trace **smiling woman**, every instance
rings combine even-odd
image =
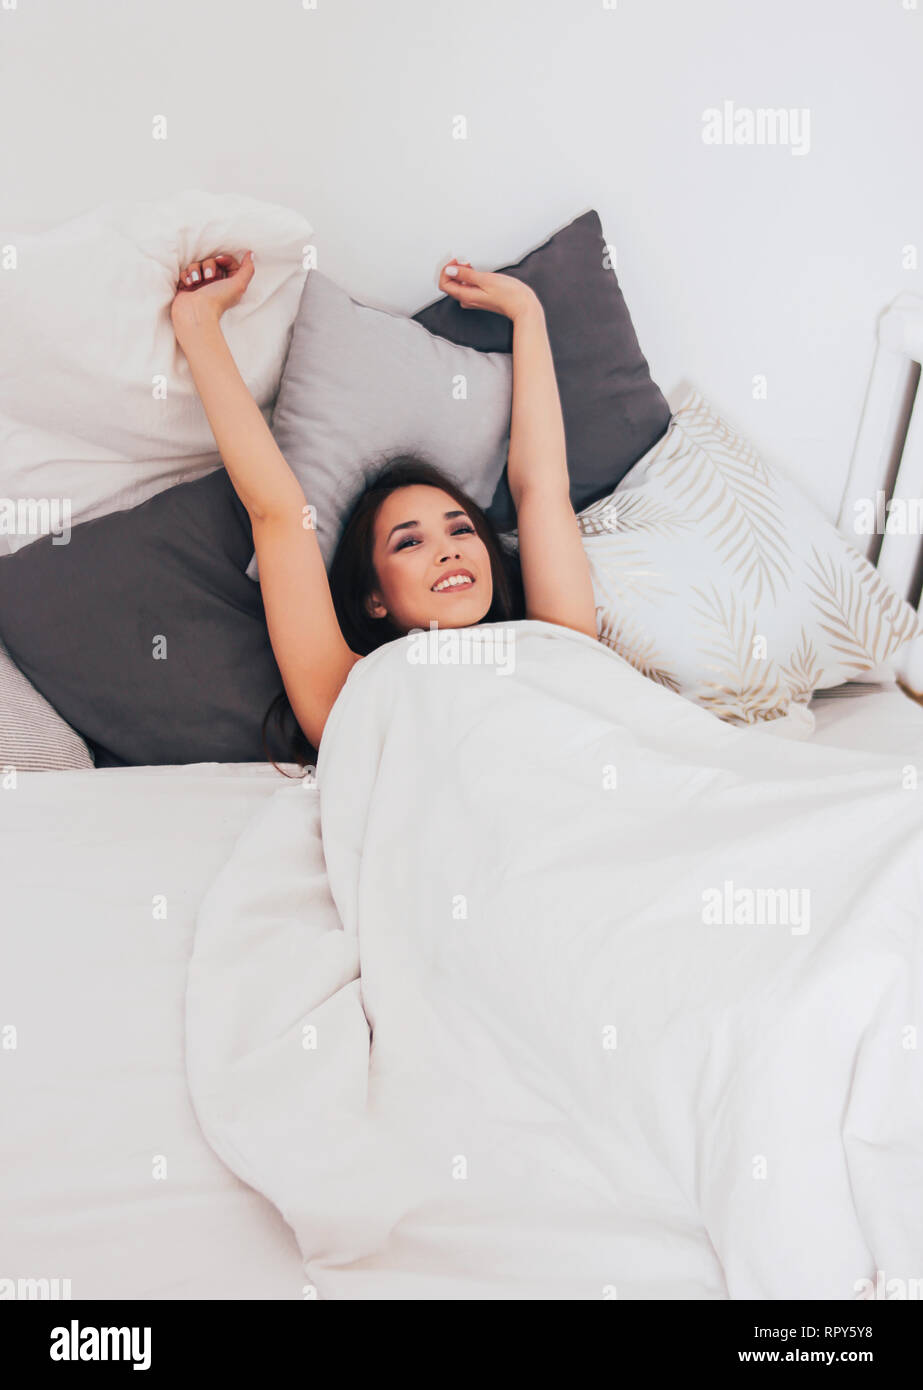
[[[477,271],[455,258],[442,269],[439,288],[465,308],[488,310],[512,321],[513,390],[507,472],[518,523],[520,587],[493,527],[471,499],[426,460],[400,455],[366,486],[346,523],[328,578],[315,533],[303,525],[309,503],[240,375],[218,325],[222,314],[241,299],[255,271],[251,252],[240,261],[225,252],[184,268],[171,312],[178,339],[187,358],[225,466],[251,520],[267,628],[285,688],[264,719],[264,731],[275,710],[294,715],[293,756],[304,765],[318,746],[330,711],[355,663],[374,649],[416,628],[461,628],[523,616],[597,636],[591,572],[570,500],[563,417],[542,305],[532,289],[512,275]]]
[[[509,622],[526,616],[526,603],[518,557],[505,549],[487,515],[449,476],[416,454],[393,455],[366,483],[347,516],[330,567],[329,586],[339,630],[351,653],[360,658],[414,628],[463,628],[483,622]],[[281,741],[290,745],[290,760],[304,767],[313,762],[317,748],[306,739],[285,689],[274,699],[263,721],[263,743],[268,756],[268,732],[273,723]]]

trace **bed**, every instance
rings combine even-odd
[[[326,883],[317,786],[312,778],[287,782],[266,762],[205,762],[22,774],[0,797],[5,889],[0,1037],[3,1095],[0,1282],[5,1296],[89,1299],[271,1299],[427,1297],[430,1284],[376,1267],[368,1232],[356,1227],[354,1256],[334,1246],[314,1264],[304,1254],[304,1224],[321,1218],[291,1198],[292,1175],[235,1141],[242,1096],[262,1091],[260,1070],[275,1047],[255,1032],[245,1045],[232,1035],[231,1022],[247,1024],[252,989],[255,1010],[281,1007],[260,972],[221,959],[221,935],[247,929],[236,908],[241,873],[256,877],[272,855],[272,815],[293,826],[284,864],[266,871],[260,888],[262,921],[279,924],[275,949],[297,956],[292,903],[307,903],[330,924],[350,911],[350,864],[337,868],[341,897],[334,903]],[[901,778],[923,766],[923,706],[896,678],[919,690],[918,643],[892,678],[853,681],[815,693],[810,704],[815,748],[847,751],[861,780],[865,755],[876,755],[874,776]],[[915,488],[918,445],[909,422],[907,375],[919,358],[918,315],[899,306],[885,325],[844,506],[889,472],[893,492]],[[662,1228],[631,1215],[641,1275],[633,1287],[599,1284],[564,1296],[693,1298],[812,1296],[810,1273],[788,1280],[784,1268],[735,1269],[733,1251],[724,1266],[679,1213],[673,1233],[676,1259],[669,1281],[657,1282]],[[891,543],[871,554],[910,599],[916,563],[908,548]],[[515,1297],[483,1276],[482,1270],[458,1287],[433,1271],[434,1297]],[[795,768],[799,748],[777,745],[758,727],[735,735],[762,744],[766,769],[777,746],[779,767]],[[267,1115],[264,1137],[280,1132],[308,1147],[304,1117],[287,1120],[278,1108]],[[865,1213],[887,1247],[912,1262],[916,1236],[890,1239],[885,1211]],[[881,451],[883,418],[900,429],[908,466],[895,475],[893,445]],[[359,995],[346,969],[344,1021],[354,1028]],[[630,697],[641,701],[636,675],[611,653],[612,680],[633,676]],[[846,1242],[834,1296],[844,1296],[841,1274],[856,1253]],[[290,1033],[305,1010],[286,993]],[[348,1189],[330,1198],[348,1226]],[[710,717],[695,709],[687,716],[706,737]],[[555,1296],[553,1278],[533,1294]],[[873,1272],[856,1260],[855,1277]]]

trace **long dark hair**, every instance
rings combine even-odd
[[[483,622],[513,621],[524,616],[526,607],[517,552],[504,544],[483,510],[454,480],[418,454],[402,453],[391,457],[369,475],[345,518],[328,574],[336,614],[345,642],[361,657],[404,634],[388,617],[376,618],[369,613],[365,601],[378,583],[373,564],[374,526],[379,509],[390,494],[400,488],[421,485],[443,490],[466,512],[489,554],[494,597]],[[263,748],[267,758],[282,772],[266,745],[270,720],[275,720],[277,741],[288,751],[288,760],[304,768],[316,762],[316,751],[300,729],[284,689],[273,700],[262,723]]]

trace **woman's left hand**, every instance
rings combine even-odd
[[[483,309],[503,315],[514,320],[523,312],[541,304],[531,287],[511,276],[496,272],[475,271],[469,263],[461,263],[454,257],[442,270],[439,282],[440,289],[453,298],[465,309]]]

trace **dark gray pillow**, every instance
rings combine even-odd
[[[669,404],[651,377],[614,271],[606,266],[606,244],[598,214],[591,209],[513,265],[499,269],[533,287],[544,308],[564,420],[573,507],[578,511],[607,494],[667,430],[670,418]],[[464,310],[450,297],[445,295],[413,316],[433,333],[457,344],[487,352],[512,351],[511,320],[484,310]],[[487,513],[502,531],[517,525],[505,471]]]
[[[50,535],[0,559],[0,636],[20,669],[68,723],[93,747],[97,766],[263,761],[261,726],[265,712],[282,685],[269,640],[259,590],[243,573],[253,550],[250,520],[223,467],[201,479],[172,487],[136,507],[74,526],[67,545],[53,545]],[[270,735],[269,750],[281,761],[288,753]],[[166,659],[154,659],[158,638],[165,639]]]

